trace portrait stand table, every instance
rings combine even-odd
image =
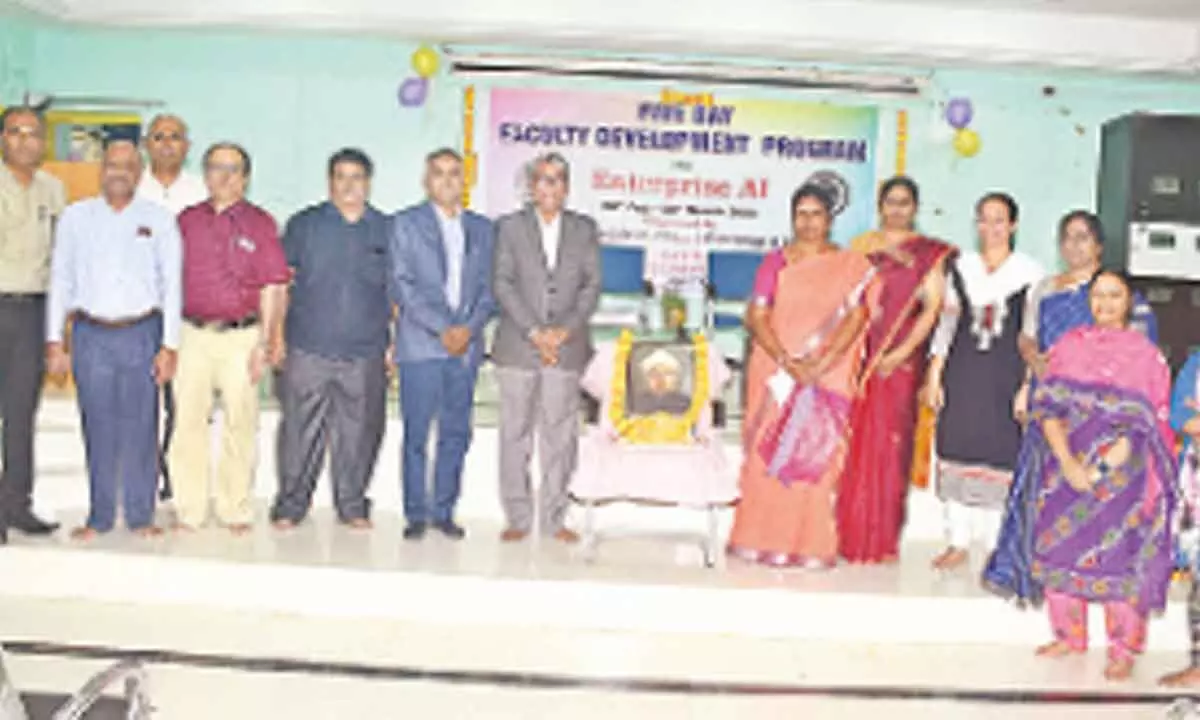
[[[595,561],[602,538],[596,527],[597,512],[600,507],[615,503],[631,503],[644,506],[693,508],[704,513],[707,527],[701,541],[706,566],[713,567],[721,547],[718,525],[718,510],[736,501],[738,494],[736,469],[727,459],[719,429],[713,426],[712,403],[720,398],[730,375],[720,351],[711,345],[707,346],[708,398],[694,425],[691,443],[633,443],[619,436],[611,416],[618,342],[600,344],[582,380],[583,389],[599,402],[600,412],[595,424],[589,426],[581,440],[578,467],[571,486],[571,495],[584,509],[582,550],[586,562]],[[677,352],[691,352],[690,344],[676,343]]]

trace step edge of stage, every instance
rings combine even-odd
[[[0,552],[0,578],[20,578],[20,582],[0,582],[0,595],[29,598],[94,600],[102,602],[270,611],[324,617],[373,617],[438,624],[548,627],[655,633],[729,633],[752,637],[826,640],[851,643],[972,644],[1029,645],[1044,641],[1049,629],[1043,612],[1019,610],[995,598],[980,596],[891,595],[880,593],[630,584],[592,580],[514,578],[355,568],[268,564],[205,558],[167,557],[99,551],[10,546]],[[1149,651],[1181,650],[1187,647],[1184,604],[1175,602],[1154,623]]]

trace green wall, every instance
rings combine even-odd
[[[324,35],[95,29],[46,24],[15,30],[6,26],[0,37],[8,51],[10,69],[0,77],[5,96],[13,96],[27,74],[34,91],[117,96],[161,102],[190,121],[197,146],[222,138],[243,141],[255,156],[254,198],[281,216],[324,195],[324,159],[337,147],[356,144],[377,160],[376,201],[388,210],[419,199],[422,155],[436,146],[461,143],[461,80],[438,77],[425,108],[416,111],[399,109],[395,94],[399,82],[410,73],[409,57],[415,45],[404,41]],[[877,103],[884,109],[880,173],[890,173],[894,160],[894,109],[910,110],[909,171],[923,186],[922,224],[927,231],[961,244],[972,244],[972,205],[981,192],[1008,189],[1023,205],[1021,247],[1046,262],[1054,261],[1053,229],[1059,215],[1073,207],[1090,207],[1094,194],[1099,126],[1105,119],[1133,111],[1200,111],[1200,85],[1145,77],[997,69],[945,69],[930,73],[930,93],[919,101],[898,101],[857,96],[817,95],[834,103]],[[973,159],[956,159],[939,116],[939,102],[956,95],[969,96],[976,104],[974,127],[983,137],[983,151]],[[803,93],[776,93],[767,95],[805,97]]]
[[[31,64],[33,60],[37,23],[26,15],[9,7],[0,0],[0,103],[6,103],[21,99],[21,95],[29,85]]]

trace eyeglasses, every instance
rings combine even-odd
[[[536,184],[555,185],[561,184],[565,181],[561,176],[549,174],[540,174],[535,177]]]
[[[240,174],[242,170],[242,166],[238,163],[210,163],[205,166],[205,171],[211,173],[230,174]]]
[[[37,127],[23,126],[18,125],[13,127],[8,128],[3,131],[4,135],[12,137],[33,138],[41,137],[41,132]]]
[[[173,142],[178,142],[183,141],[187,138],[181,133],[167,133],[159,132],[150,135],[150,139],[155,142],[164,142],[168,141]]]

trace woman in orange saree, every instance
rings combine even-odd
[[[867,357],[862,392],[856,397],[851,418],[852,438],[837,500],[837,516],[841,556],[852,563],[889,563],[898,560],[898,544],[904,521],[918,410],[917,393],[922,384],[928,340],[938,320],[945,283],[944,262],[956,252],[949,245],[915,234],[913,225],[919,201],[919,189],[911,179],[897,175],[881,185],[878,203],[883,229],[858,238],[851,248],[866,255],[875,266],[882,288],[867,333]]]
[[[728,549],[732,557],[773,566],[829,567],[835,564],[838,544],[833,502],[844,456],[851,401],[861,358],[868,299],[874,288],[872,264],[861,254],[843,250],[829,242],[832,202],[822,188],[803,185],[792,197],[794,242],[766,256],[758,272],[746,322],[753,339],[748,372],[741,492]]]

